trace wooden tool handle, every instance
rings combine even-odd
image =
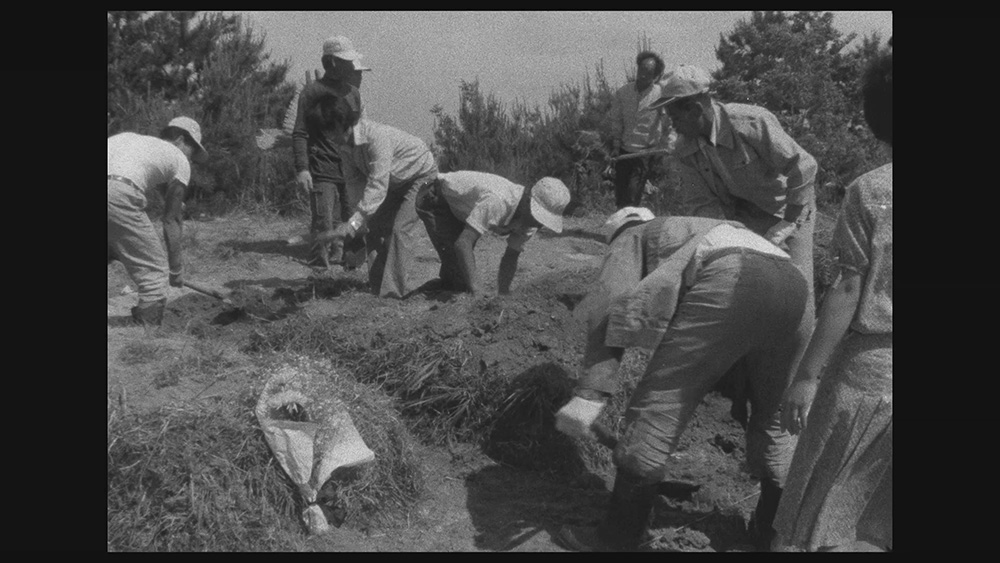
[[[590,427],[597,437],[598,442],[608,448],[614,450],[616,447],[618,442],[618,438],[612,431],[602,424],[595,423]]]
[[[192,281],[186,280],[182,282],[184,286],[194,290],[214,297],[221,300],[225,300],[226,298],[222,293],[217,290]]]

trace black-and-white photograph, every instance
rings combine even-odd
[[[892,11],[427,11],[108,11],[108,552],[757,552],[892,551]]]

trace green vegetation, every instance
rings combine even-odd
[[[108,11],[108,136],[123,130],[154,134],[173,116],[185,114],[197,119],[203,127],[205,144],[212,156],[207,165],[195,169],[188,213],[221,212],[237,204],[245,209],[287,212],[307,209],[293,185],[294,174],[290,146],[261,151],[254,139],[261,129],[281,128],[296,86],[287,80],[288,62],[271,62],[263,38],[238,17],[209,14],[201,18],[193,11]],[[737,23],[732,31],[722,35],[715,53],[722,66],[715,73],[717,95],[721,101],[759,104],[773,111],[793,137],[820,161],[817,201],[829,210],[838,203],[845,185],[858,175],[887,161],[862,121],[859,94],[860,73],[866,60],[882,46],[879,35],[866,36],[856,48],[847,49],[855,35],[844,35],[834,28],[832,12],[754,12],[751,18]],[[482,90],[477,80],[461,81],[458,113],[454,117],[435,105],[434,147],[442,171],[469,169],[496,173],[528,185],[543,176],[560,177],[572,190],[571,210],[610,211],[613,207],[604,173],[610,141],[609,111],[612,92],[621,85],[608,83],[602,62],[578,83],[563,84],[553,89],[545,108],[518,102],[509,105]],[[676,188],[668,158],[659,171],[659,189],[648,201],[659,213],[673,213]],[[653,48],[652,41],[644,36],[636,50]]]

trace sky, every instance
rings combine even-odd
[[[582,83],[601,60],[611,86],[623,85],[644,34],[654,50],[661,54],[668,70],[682,63],[698,65],[710,71],[720,66],[714,55],[721,34],[730,32],[740,19],[750,19],[748,12],[301,12],[242,12],[253,29],[263,34],[272,60],[290,62],[289,80],[303,81],[305,72],[320,68],[322,45],[327,36],[346,35],[363,55],[362,61],[373,70],[364,74],[361,92],[367,118],[407,131],[430,143],[433,139],[433,118],[429,109],[439,103],[449,115],[457,114],[461,81],[479,80],[481,91],[509,104],[517,100],[545,107],[550,92],[567,83]],[[834,26],[844,33],[856,32],[859,37],[878,31],[885,42],[892,34],[892,12],[835,12]]]

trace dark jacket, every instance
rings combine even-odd
[[[331,182],[342,183],[344,179],[341,171],[340,160],[336,146],[322,129],[309,123],[307,113],[320,96],[331,92],[339,96],[347,96],[352,97],[356,107],[361,108],[360,92],[352,85],[335,80],[327,73],[324,77],[305,86],[300,94],[295,124],[292,135],[293,139],[293,150],[296,173],[306,170],[310,171],[314,182]]]

